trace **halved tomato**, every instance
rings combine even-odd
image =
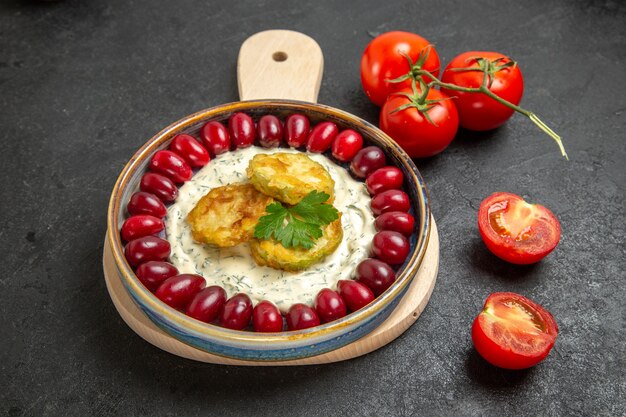
[[[558,244],[561,232],[560,223],[551,211],[545,207],[537,204],[530,204],[518,195],[502,192],[497,192],[488,197],[481,203],[478,214],[478,225],[481,236],[487,247],[490,251],[503,260],[516,264],[529,264],[537,262],[550,253]]]
[[[472,338],[475,348],[482,357],[490,363],[496,366],[507,369],[523,369],[531,367],[542,361],[548,354],[554,345],[558,332],[558,327],[552,315],[541,306],[518,294],[507,292],[490,294],[485,303],[483,311],[476,317],[472,327]]]

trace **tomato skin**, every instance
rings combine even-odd
[[[138,191],[131,196],[127,205],[127,210],[130,215],[141,215],[141,214],[154,216],[158,218],[163,218],[167,213],[167,209],[163,203],[156,195],[142,191]]]
[[[399,31],[393,31],[379,35],[368,44],[362,56],[361,63],[361,81],[365,92],[372,102],[379,106],[383,104],[388,95],[394,92],[410,86],[410,79],[397,83],[392,83],[385,81],[397,78],[408,73],[410,69],[409,64],[403,53],[409,56],[414,63],[421,52],[430,45],[428,41],[417,34]],[[428,58],[422,68],[430,72],[435,76],[438,76],[440,67],[439,57],[434,47],[430,47]]]
[[[256,332],[280,332],[283,328],[283,320],[279,310],[272,302],[264,300],[256,305],[253,310],[252,320],[253,322],[253,327]]]
[[[147,172],[141,177],[140,186],[141,191],[153,194],[166,203],[174,202],[178,195],[178,189],[172,180],[163,175],[151,172]]]
[[[210,121],[204,125],[200,130],[200,135],[204,145],[213,155],[218,155],[230,150],[231,139],[227,129],[222,123],[215,121]]]
[[[181,274],[169,278],[162,282],[156,291],[155,296],[172,308],[179,309],[185,308],[192,300],[206,285],[205,279],[201,276],[193,274]]]
[[[155,172],[163,175],[169,178],[176,183],[183,183],[191,178],[193,174],[192,169],[182,157],[172,151],[166,150],[160,150],[155,153],[150,161],[150,169]]]
[[[469,130],[482,131],[494,129],[505,123],[513,115],[514,110],[509,108],[487,96],[481,93],[472,93],[450,90],[442,88],[444,92],[450,96],[456,97],[454,101],[459,113],[460,126]],[[479,68],[475,58],[482,57],[492,61],[499,58],[506,58],[497,66],[511,61],[511,59],[502,54],[495,52],[471,51],[460,54],[449,63],[442,75],[442,82],[455,84],[462,87],[476,88],[480,87],[483,81],[483,71],[457,71],[453,69],[472,67]],[[516,105],[520,103],[523,93],[524,86],[523,77],[519,66],[515,65],[496,72],[489,90],[498,96]]]
[[[415,223],[414,217],[408,213],[397,211],[389,211],[391,212],[386,212],[377,217],[375,221],[375,227],[377,231],[388,230],[395,231],[401,233],[407,237],[409,237],[413,234]]]
[[[387,166],[378,169],[369,175],[366,180],[366,185],[369,193],[372,195],[391,189],[397,189],[401,188],[404,178],[402,171],[399,168],[391,166]]]
[[[180,134],[175,136],[168,148],[180,156],[192,167],[201,167],[207,164],[210,160],[210,156],[207,150],[192,136],[185,134]]]
[[[285,140],[288,145],[293,148],[298,148],[302,146],[306,143],[310,130],[310,123],[309,118],[301,114],[293,114],[288,116],[285,122],[285,128],[284,130]]]
[[[227,295],[224,289],[219,286],[213,285],[203,289],[194,296],[187,308],[185,313],[191,317],[204,322],[209,323],[215,320],[221,311],[227,299]]]
[[[538,262],[550,253],[559,244],[561,229],[559,221],[551,211],[543,206],[536,204],[528,204],[521,197],[514,194],[502,192],[496,192],[488,197],[481,203],[478,213],[478,226],[481,237],[489,250],[495,255],[505,261],[515,264],[530,264]],[[504,216],[502,221],[513,225],[517,230],[522,229],[523,238],[516,238],[506,233],[494,229],[492,220],[496,216]]]
[[[130,241],[137,238],[150,235],[156,235],[164,229],[164,223],[162,219],[149,215],[135,215],[126,219],[121,228],[121,236],[126,241]]]
[[[220,324],[224,327],[235,330],[241,330],[245,328],[250,321],[253,310],[252,303],[249,297],[243,293],[238,293],[226,301],[219,317]]]
[[[434,156],[447,148],[454,138],[458,130],[459,124],[459,116],[454,103],[445,93],[431,88],[427,95],[427,100],[442,100],[427,112],[433,123],[430,123],[424,115],[413,106],[396,112],[394,111],[400,107],[410,102],[407,97],[395,94],[389,96],[381,109],[380,116],[380,128],[402,147],[411,158],[422,158]],[[403,93],[413,94],[411,87],[399,91]]]
[[[332,145],[332,156],[336,159],[343,162],[347,162],[351,161],[362,148],[363,144],[363,139],[361,134],[351,129],[346,129],[338,134]]]
[[[323,122],[316,125],[312,130],[308,137],[306,147],[308,151],[316,153],[322,153],[329,149],[333,141],[337,136],[339,132],[337,125],[332,122]]]
[[[472,340],[477,351],[485,360],[493,365],[507,369],[525,369],[533,366],[545,359],[554,345],[558,332],[558,326],[552,315],[540,305],[518,294],[504,292],[490,294],[485,303],[483,310],[475,319],[472,326]],[[515,321],[507,320],[508,316],[517,320]],[[533,332],[527,332],[529,327]]]
[[[237,112],[229,118],[228,124],[230,136],[235,149],[245,148],[253,145],[255,137],[255,126],[251,117],[245,113]]]
[[[259,139],[259,143],[266,148],[278,147],[282,141],[283,133],[283,126],[279,119],[273,115],[264,115],[259,120],[257,128],[257,135]]]

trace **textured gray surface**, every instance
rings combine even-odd
[[[619,1],[396,1],[330,2],[246,1],[212,2],[137,0],[34,2],[11,0],[0,4],[0,191],[2,272],[0,287],[0,415],[210,415],[231,416],[254,415],[626,415],[625,344],[625,236],[626,8]],[[267,28],[296,29],[317,39],[325,53],[325,73],[319,100],[376,122],[377,111],[360,90],[358,60],[372,33],[401,29],[417,32],[435,43],[444,63],[462,51],[478,49],[506,52],[520,63],[527,84],[523,105],[534,110],[564,137],[571,162],[561,159],[554,144],[521,116],[516,116],[503,127],[487,134],[461,133],[445,154],[417,163],[428,185],[441,237],[440,277],[431,300],[419,321],[394,343],[365,357],[334,365],[291,368],[244,368],[204,365],[174,357],[145,343],[122,322],[108,298],[100,266],[108,196],[121,167],[144,141],[168,123],[196,110],[237,99],[235,66],[238,47],[249,35]],[[474,352],[468,331],[486,296],[493,291],[517,291],[541,303],[554,313],[561,330],[555,348],[544,363],[529,371],[511,372],[490,367]],[[551,208],[561,220],[564,235],[556,251],[536,266],[509,266],[489,254],[480,240],[475,223],[479,201],[494,191],[512,191]]]

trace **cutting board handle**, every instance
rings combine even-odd
[[[313,102],[317,102],[323,71],[323,55],[320,47],[317,42],[308,36],[298,32],[286,30],[269,30],[254,34],[243,43],[239,52],[237,69],[239,94],[241,100],[264,99],[289,99]]]

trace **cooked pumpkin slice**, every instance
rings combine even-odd
[[[187,216],[187,220],[191,227],[193,237],[197,242],[223,247],[231,247],[249,240],[253,238],[254,229],[260,217],[264,215],[266,206],[273,202],[272,198],[259,192],[250,184],[238,183],[215,188],[203,196]]]
[[[250,161],[247,170],[247,175],[251,182],[257,190],[278,200],[291,205],[296,204],[313,190],[324,192],[330,195],[328,202],[334,201],[334,182],[327,170],[321,165],[302,153],[275,153],[273,154],[257,154]]]
[[[253,257],[257,264],[287,271],[297,271],[305,269],[314,264],[320,261],[337,249],[343,237],[343,231],[340,214],[338,219],[323,227],[323,235],[317,240],[312,248],[306,249],[298,246],[289,248],[285,248],[280,242],[273,239],[267,240],[262,240],[254,239],[250,242],[251,252]]]

